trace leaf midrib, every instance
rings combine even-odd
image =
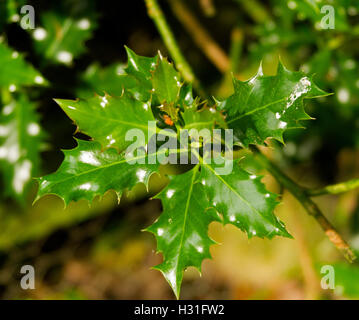
[[[192,194],[195,177],[198,169],[198,165],[197,167],[192,169],[193,170],[193,174],[187,200],[185,209],[183,225],[183,231],[181,236],[180,245],[178,252],[176,264],[176,274],[179,261],[180,256],[182,251],[184,237],[186,228],[186,224],[188,213],[189,205]]]
[[[146,156],[139,156],[134,158],[128,159],[124,159],[120,161],[110,163],[110,164],[105,165],[88,170],[75,175],[71,175],[71,176],[61,180],[56,181],[54,184],[54,185],[62,183],[66,181],[83,175],[86,174],[107,168],[113,166],[124,163],[130,161],[146,158],[149,155],[144,155]],[[159,154],[161,153],[156,153]]]
[[[207,164],[203,163],[203,165],[204,165],[211,170],[214,175],[215,176],[221,181],[234,193],[250,208],[252,208],[254,212],[255,212],[261,217],[265,220],[271,225],[275,227],[278,227],[272,223],[274,222],[268,220],[267,217],[263,216],[256,208],[252,206],[252,204],[245,199],[234,189],[233,189],[231,185],[229,184],[223,179],[218,175],[215,172],[215,170]]]
[[[280,102],[284,101],[289,98],[287,97],[280,99],[267,104],[263,106],[257,108],[239,116],[235,118],[228,121],[228,124],[232,123],[239,120],[240,119],[244,117],[252,114],[264,109],[268,108],[270,106]]]

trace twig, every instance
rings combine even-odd
[[[232,73],[236,75],[239,71],[239,65],[240,59],[242,52],[243,38],[243,34],[242,30],[238,27],[235,27],[232,32],[231,37],[230,59],[231,69],[230,67]]]
[[[355,254],[347,243],[331,224],[328,220],[323,214],[315,203],[311,199],[307,194],[305,189],[298,185],[291,179],[287,176],[273,163],[256,148],[254,148],[257,156],[256,159],[275,177],[277,181],[293,194],[293,195],[302,205],[309,215],[313,216],[317,221],[322,228],[329,239],[341,252],[344,256],[349,262],[353,262],[356,258]]]
[[[271,18],[265,7],[259,1],[255,0],[236,0],[254,21],[259,24],[264,23],[270,20],[271,20]]]
[[[312,197],[314,196],[318,196],[328,194],[337,194],[346,192],[359,188],[359,177],[358,179],[354,179],[344,182],[332,185],[327,186],[321,189],[308,190],[306,191],[307,195]]]
[[[199,2],[202,9],[204,13],[207,17],[212,17],[214,16],[216,12],[213,2],[213,0],[200,0]]]
[[[185,5],[182,0],[169,0],[173,13],[186,29],[193,39],[195,43],[203,52],[207,57],[216,67],[220,72],[225,73],[230,69],[230,62],[228,57],[223,50],[203,27],[196,18]]]
[[[176,41],[173,33],[169,26],[159,5],[158,4],[157,0],[145,0],[146,6],[147,4],[148,14],[154,22],[161,36],[173,59],[178,69],[181,73],[185,81],[193,83],[194,88],[199,92],[197,93],[203,94],[203,91],[190,66],[187,62],[182,53]]]

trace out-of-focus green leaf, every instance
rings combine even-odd
[[[34,40],[35,49],[38,54],[55,63],[70,65],[74,59],[85,51],[84,43],[91,37],[93,31],[96,27],[96,23],[94,18],[90,16],[79,18],[64,16],[58,13],[52,12],[46,12],[41,15],[41,26],[37,26],[35,30],[32,33]]]
[[[27,194],[26,192],[33,176],[39,173],[39,155],[40,145],[43,135],[34,106],[24,95],[20,95],[2,108],[0,119],[0,167],[5,183],[5,195],[12,197],[23,203]]]
[[[0,32],[2,28],[6,23],[10,23],[19,22],[20,18],[21,18],[20,13],[19,15],[22,6],[25,5],[25,0],[2,0],[4,1],[0,1]]]
[[[357,280],[359,277],[359,267],[355,264],[351,265],[340,263],[336,263],[327,266],[330,268],[323,268],[323,266],[318,267],[318,274],[322,277],[322,281],[327,285],[332,284],[334,285],[334,293],[341,297],[355,299],[359,299],[359,284]],[[327,288],[328,291],[333,288]]]
[[[10,92],[16,91],[19,86],[24,85],[44,84],[45,82],[44,78],[42,77],[40,73],[24,60],[21,54],[13,50],[6,45],[0,41],[0,88],[8,88]]]

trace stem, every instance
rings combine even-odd
[[[216,11],[215,6],[214,8],[213,0],[200,0],[199,2],[202,9],[204,13],[207,17],[213,17],[215,15]]]
[[[195,88],[199,93],[203,94],[203,91],[190,66],[187,62],[180,49],[176,41],[173,33],[169,26],[159,5],[158,4],[157,0],[144,0],[147,6],[148,12],[149,17],[153,20],[161,36],[173,59],[178,69],[181,73],[185,81],[192,83]]]
[[[307,195],[312,197],[314,196],[318,196],[328,194],[337,194],[346,192],[359,188],[359,178],[355,179],[353,179],[348,181],[332,185],[327,186],[321,189],[308,190],[306,191]]]
[[[225,73],[230,69],[230,62],[228,57],[221,47],[217,43],[198,21],[194,15],[190,11],[183,2],[182,0],[169,0],[172,10],[174,14],[191,36],[196,44],[213,64],[220,72]]]
[[[238,27],[235,27],[232,32],[231,38],[230,59],[231,66],[231,70],[233,74],[237,74],[239,71],[239,65],[240,59],[242,52],[243,38],[243,34],[242,30]]]
[[[242,7],[247,13],[256,23],[261,24],[266,22],[271,19],[271,18],[268,12],[264,6],[259,1],[255,0],[236,0]]]
[[[347,243],[331,224],[328,220],[323,214],[315,203],[311,199],[307,194],[306,190],[297,184],[291,179],[287,176],[273,163],[269,159],[256,149],[257,158],[258,162],[264,166],[275,178],[281,185],[291,192],[294,197],[300,202],[309,215],[313,216],[317,221],[322,228],[329,239],[340,251],[349,262],[353,262],[356,258],[355,254]]]

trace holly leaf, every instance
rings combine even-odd
[[[88,135],[102,144],[105,148],[112,147],[116,147],[122,151],[132,143],[125,140],[126,134],[129,130],[136,128],[141,130],[146,138],[148,138],[148,121],[155,121],[149,103],[141,102],[125,94],[120,97],[112,97],[108,95],[100,96],[96,96],[90,99],[69,100],[57,99],[55,100],[66,113],[78,126],[80,131]]]
[[[143,101],[148,101],[151,99],[152,91],[152,84],[151,80],[152,76],[152,72],[156,69],[157,60],[157,56],[153,57],[145,57],[137,55],[130,49],[127,47],[125,47],[127,53],[128,59],[128,64],[125,70],[126,75],[121,75],[121,77],[126,78],[131,78],[125,81],[129,83],[125,88],[125,89],[133,94],[136,99]]]
[[[184,110],[186,108],[193,108],[197,107],[199,103],[198,100],[193,97],[193,91],[192,84],[183,84],[181,88],[180,87],[179,98],[177,102],[180,107]]]
[[[58,13],[50,12],[46,12],[41,15],[41,27],[38,27],[31,33],[35,41],[34,46],[38,54],[53,62],[68,65],[72,65],[73,59],[85,51],[84,43],[91,37],[93,31],[96,27],[96,23],[94,18],[89,16],[80,18],[76,18],[68,16],[64,16]]]
[[[247,81],[240,81],[233,78],[234,90],[234,94],[227,99],[218,103],[218,107],[227,113],[227,121],[228,127],[233,129],[234,135],[237,140],[246,147],[250,144],[264,144],[264,140],[271,137],[283,143],[283,134],[286,130],[296,128],[301,128],[300,120],[312,119],[304,110],[303,101],[304,98],[312,98],[329,95],[317,87],[311,78],[307,77],[303,72],[292,72],[288,70],[279,62],[277,76],[264,76],[260,67],[256,76]]]
[[[44,84],[45,80],[44,79],[39,72],[34,69],[30,64],[25,61],[21,54],[8,47],[5,43],[0,43],[0,87],[6,87],[12,92],[16,90],[18,86],[25,85]]]
[[[216,124],[220,124],[221,126],[225,126],[224,119],[220,112],[213,108],[204,107],[198,110],[194,110],[193,108],[186,108],[182,114],[183,119],[185,124],[184,129],[190,130],[193,129],[201,130],[202,129],[207,129],[212,130]]]
[[[218,216],[212,211],[207,209],[209,206],[208,200],[203,195],[204,190],[202,185],[196,182],[198,171],[198,167],[184,174],[170,177],[170,183],[156,198],[162,199],[163,212],[157,221],[146,230],[153,233],[156,237],[157,241],[157,248],[158,252],[162,252],[164,259],[162,263],[153,268],[162,272],[162,273],[172,288],[177,298],[179,298],[184,269],[190,266],[195,266],[200,272],[202,261],[207,258],[211,258],[209,249],[211,245],[215,243],[208,235],[208,227],[211,222],[219,220]]]
[[[13,100],[2,108],[0,119],[0,166],[4,180],[5,190],[5,195],[15,198],[21,203],[24,203],[28,188],[31,181],[31,177],[38,173],[40,158],[39,159],[40,146],[43,136],[34,105],[27,99],[25,95],[21,95],[15,100]]]
[[[154,93],[155,93],[160,104],[168,104],[172,105],[178,100],[180,89],[182,85],[180,81],[181,78],[178,72],[174,69],[173,65],[168,62],[166,58],[163,58],[161,54],[159,54],[157,62],[156,67],[152,74],[152,84]]]
[[[222,215],[224,224],[232,224],[239,228],[243,231],[247,232],[249,239],[253,236],[272,238],[277,235],[287,237],[291,237],[285,228],[283,223],[279,221],[273,213],[275,207],[278,203],[276,200],[276,195],[266,190],[265,186],[261,182],[262,177],[253,175],[242,169],[236,161],[225,159],[223,158],[225,168],[233,168],[229,173],[220,175],[218,168],[219,161],[215,159],[208,163],[202,163],[200,180],[212,206]]]
[[[63,151],[65,155],[64,161],[56,172],[38,179],[39,183],[39,189],[36,201],[45,194],[55,194],[62,198],[66,204],[73,200],[85,199],[91,201],[98,195],[102,195],[107,191],[111,189],[115,190],[119,198],[126,189],[130,189],[139,183],[144,183],[148,188],[148,183],[150,178],[153,173],[158,172],[159,164],[148,164],[146,153],[134,156],[126,156],[124,153],[120,154],[113,148],[102,151],[101,145],[98,142],[90,141],[77,140],[78,145],[75,149]]]

